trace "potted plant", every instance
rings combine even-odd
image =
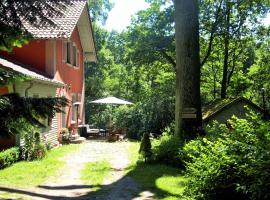
[[[61,133],[60,133],[62,137],[62,142],[68,142],[69,140],[70,134],[68,129],[67,128],[63,128],[61,131]]]

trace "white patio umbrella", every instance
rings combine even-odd
[[[129,105],[134,104],[128,101],[124,100],[114,97],[107,97],[105,98],[100,99],[93,101],[89,102],[91,103],[104,104],[121,105]]]
[[[115,105],[130,105],[134,104],[128,101],[124,100],[114,97],[107,97],[105,98],[100,99],[93,101],[89,102],[91,103],[100,104],[111,104],[112,106]],[[110,118],[110,127],[111,125],[111,116]]]

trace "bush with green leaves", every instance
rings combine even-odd
[[[230,122],[230,127],[228,128],[224,125],[208,127],[208,135],[210,136],[191,141],[183,147],[183,151],[187,157],[187,172],[189,179],[186,189],[186,194],[191,197],[198,200],[231,199],[249,199],[253,200],[270,199],[270,127],[270,123],[263,121],[253,115],[246,119],[241,119],[233,118]]]
[[[178,167],[183,167],[183,164],[181,156],[179,156],[179,153],[183,145],[181,144],[183,144],[178,136],[173,136],[170,130],[171,129],[166,129],[167,131],[166,133],[165,131],[161,137],[157,139],[153,139],[153,157],[154,161],[165,164]]]
[[[11,165],[19,160],[19,155],[20,153],[19,148],[15,147],[8,149],[1,152],[0,153],[0,169],[7,167]]]
[[[39,159],[43,158],[46,154],[47,150],[46,145],[41,141],[41,137],[39,131],[39,129],[26,121],[22,119],[15,122],[14,122],[13,126],[17,125],[17,126],[21,127],[20,140],[20,155],[21,159],[26,160],[32,160]]]
[[[127,132],[126,133],[128,138],[137,139],[141,139],[143,132],[154,133],[159,135],[163,132],[161,131],[172,122],[174,117],[174,98],[165,95],[161,98],[154,93],[152,98],[148,97],[142,98],[142,101],[136,102],[132,105],[126,105],[116,106],[111,110],[102,106],[98,106],[100,110],[90,117],[90,123],[98,127],[101,127],[109,121],[109,118],[111,118],[115,127],[126,128]]]
[[[143,112],[140,106],[140,105],[135,104],[137,105],[129,106],[121,106],[115,109],[114,112],[114,123],[116,127],[121,127],[126,128],[127,132],[127,134],[126,132],[128,138],[136,139],[140,139],[140,138],[145,131],[146,133],[144,126],[144,117]]]

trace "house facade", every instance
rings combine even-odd
[[[68,128],[76,125],[78,120],[79,123],[84,123],[84,62],[96,62],[96,52],[92,29],[87,2],[84,0],[74,0],[61,11],[63,15],[50,18],[56,26],[33,27],[25,22],[24,26],[32,35],[34,39],[20,48],[14,48],[12,52],[0,52],[0,67],[16,71],[31,77],[31,80],[20,83],[15,83],[4,88],[0,88],[0,94],[14,92],[18,93],[22,96],[37,97],[66,97],[70,102],[69,106],[62,108],[66,113],[59,113],[51,120],[44,120],[44,124],[48,127],[42,131],[44,136],[48,141],[54,145],[59,141],[59,134],[62,128]]]

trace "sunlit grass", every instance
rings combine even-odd
[[[126,170],[129,171],[136,166],[136,164],[139,159],[139,155],[138,150],[139,152],[140,143],[135,141],[133,142],[129,142],[128,155],[128,156],[130,163]]]
[[[157,179],[155,183],[157,188],[163,191],[173,196],[170,196],[163,198],[167,200],[179,199],[180,196],[180,199],[182,194],[183,194],[185,186],[187,179],[181,175],[172,176],[170,175],[165,175]]]
[[[145,190],[148,190],[155,194],[157,199],[172,200],[177,200],[181,199],[184,200],[183,194],[185,186],[185,183],[187,180],[182,173],[183,172],[179,169],[171,167],[161,164],[146,164],[142,162],[137,162],[139,159],[138,149],[140,144],[137,142],[131,142],[129,150],[129,156],[131,163],[128,169],[128,175],[135,179],[139,183],[143,186]]]
[[[36,186],[42,183],[52,176],[56,174],[61,167],[65,166],[65,161],[59,159],[62,157],[79,149],[79,145],[66,145],[59,148],[50,150],[45,158],[41,160],[33,161],[31,162],[23,161],[16,163],[10,167],[0,170],[0,186],[25,188],[27,187]]]
[[[105,178],[107,178],[109,175],[111,171],[111,167],[109,162],[106,160],[103,160],[95,162],[90,162],[86,164],[84,168],[81,172],[81,181],[82,179],[85,183],[93,186],[92,190],[98,190],[103,183]]]

